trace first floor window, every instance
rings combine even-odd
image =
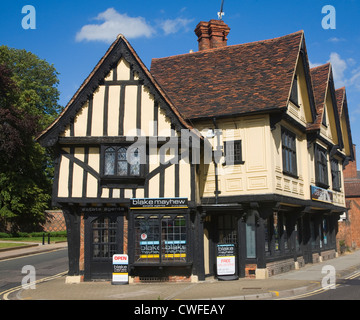
[[[186,262],[187,256],[187,250],[186,219],[184,215],[165,215],[161,216],[156,214],[152,215],[140,215],[135,218],[135,262],[141,263]]]
[[[127,146],[122,146],[118,147],[112,146],[110,147],[105,147],[103,156],[104,160],[104,167],[103,171],[105,176],[116,177],[138,177],[141,175],[140,164],[140,152],[138,148],[131,148]]]
[[[240,140],[236,140],[234,141],[226,141],[224,142],[225,156],[225,165],[234,164],[243,164],[244,162],[242,158],[242,141]]]
[[[316,168],[315,173],[316,171],[316,181],[317,185],[324,188],[328,188],[329,187],[328,182],[327,154],[326,150],[317,145],[315,145],[315,164]]]
[[[339,164],[337,160],[336,159],[332,159],[331,162],[331,168],[332,180],[333,190],[340,191],[341,187],[341,173],[339,169]]]
[[[292,176],[296,176],[297,175],[297,171],[296,140],[296,135],[284,128],[282,130],[282,149],[283,167],[283,171],[284,173]]]

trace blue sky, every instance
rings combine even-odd
[[[59,73],[60,104],[65,106],[105,52],[118,33],[125,35],[146,65],[150,69],[151,59],[189,52],[197,49],[197,40],[193,31],[199,21],[206,21],[216,19],[222,0],[204,0],[192,1],[188,0],[158,1],[139,0],[135,1],[89,0],[85,1],[53,0],[17,0],[15,1],[2,1],[0,5],[0,43],[11,47],[30,51],[54,65]],[[287,0],[225,0],[224,9],[225,13],[224,20],[231,28],[228,45],[237,44],[273,38],[301,30],[305,30],[305,36],[310,63],[314,66],[330,61],[333,65],[336,89],[346,85],[350,113],[353,142],[358,145],[357,155],[360,153],[360,0],[305,0],[301,1]],[[24,5],[32,5],[36,11],[36,29],[23,29],[22,20],[26,15],[21,12]],[[324,5],[332,5],[336,11],[336,29],[323,29],[322,20],[327,14],[321,12]]]

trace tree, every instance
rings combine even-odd
[[[27,231],[32,230],[45,221],[45,210],[50,206],[53,172],[51,155],[35,141],[34,137],[54,120],[61,108],[57,103],[59,95],[57,73],[54,67],[31,53],[24,50],[11,49],[5,46],[0,46],[0,220],[12,223],[13,228]]]

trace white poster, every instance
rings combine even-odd
[[[219,256],[221,257],[217,257],[217,274],[220,275],[234,275],[235,273],[235,256]]]

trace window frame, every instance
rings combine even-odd
[[[282,157],[283,173],[284,174],[293,177],[297,179],[298,178],[297,159],[297,139],[296,134],[287,129],[283,127],[281,129]],[[286,139],[289,141],[289,139],[291,139],[291,143],[285,143]],[[293,144],[293,146],[290,145]]]
[[[224,166],[227,165],[234,165],[243,164],[246,162],[243,160],[242,151],[242,140],[238,139],[239,140],[234,140],[224,141],[224,156],[225,160],[223,164]],[[233,154],[231,155],[227,153],[230,151],[232,150],[227,150],[229,145],[233,145]],[[236,149],[240,151],[236,152]],[[230,156],[231,157],[233,158],[231,160]]]
[[[317,186],[326,189],[330,188],[329,183],[328,159],[327,155],[328,153],[326,149],[317,144],[315,144],[314,161],[315,159],[315,178],[316,184]],[[325,161],[321,161],[321,157],[325,159]]]
[[[190,243],[191,241],[189,231],[189,214],[181,212],[161,213],[157,211],[152,213],[147,212],[135,214],[133,216],[133,234],[134,244],[133,248],[134,266],[142,266],[165,265],[173,266],[174,265],[185,265],[190,263]],[[148,257],[141,257],[141,242],[146,241],[146,239],[139,238],[141,235],[141,227],[137,225],[138,219],[146,219],[144,220],[154,219],[153,221],[158,223],[153,224],[153,229],[158,230],[159,234],[153,234],[150,241],[155,243],[150,245],[158,245],[158,257],[153,254],[147,254]],[[173,228],[180,228],[180,234],[181,239],[177,239],[169,240],[170,233],[167,233],[169,226],[165,227],[162,223],[166,220],[170,220],[174,222],[178,218],[182,218],[185,222],[185,226],[173,226]],[[175,253],[166,253],[166,241],[176,242],[180,241],[179,245],[185,245],[185,252]],[[176,232],[172,234],[173,238],[177,233]]]
[[[127,151],[131,144],[122,144],[111,144],[101,145],[100,160],[100,171],[101,183],[109,186],[114,185],[131,184],[135,186],[144,185],[145,181],[146,169],[146,165],[141,163],[141,153],[139,156],[139,175],[130,175],[131,165],[127,159],[123,161],[127,161],[127,175],[117,175],[118,169],[118,155],[121,148],[125,148]],[[106,159],[106,152],[110,147],[115,149],[114,174],[105,174]],[[139,153],[142,151],[138,148]]]
[[[339,162],[337,159],[333,158],[330,161],[331,172],[332,182],[332,189],[336,191],[341,191],[341,172],[339,169]]]
[[[295,74],[293,84],[290,95],[290,100],[295,106],[299,107],[299,98],[298,81],[298,75]]]

